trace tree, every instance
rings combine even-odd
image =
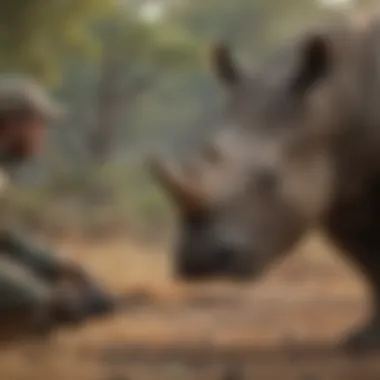
[[[137,124],[139,104],[145,94],[152,93],[160,82],[182,76],[192,67],[196,67],[199,61],[201,44],[184,29],[167,21],[148,23],[124,5],[123,9],[92,25],[92,34],[101,47],[96,60],[85,60],[75,57],[67,60],[64,84],[60,95],[70,101],[70,114],[63,127],[54,131],[60,137],[55,139],[57,144],[48,155],[52,157],[60,151],[63,158],[60,170],[51,168],[49,190],[63,196],[75,192],[85,206],[87,214],[99,205],[115,199],[115,175],[111,179],[109,174],[114,168],[116,164],[113,158],[121,153],[126,154],[136,141],[134,134]],[[116,181],[124,180],[122,176],[117,175]]]
[[[114,0],[68,0],[64,1],[58,0],[35,0],[31,1],[21,0],[0,2],[0,67],[1,71],[16,70],[31,73],[46,81],[53,82],[58,80],[62,61],[69,54],[78,54],[95,48],[89,29],[94,21],[103,16],[115,6]]]
[[[99,70],[99,82],[97,88],[96,106],[97,110],[96,121],[90,141],[92,156],[102,163],[110,153],[118,148],[115,144],[120,140],[120,124],[122,130],[131,132],[130,126],[136,103],[144,93],[153,88],[159,79],[167,73],[171,74],[195,64],[199,56],[199,48],[194,38],[182,28],[166,23],[159,23],[149,24],[132,13],[133,17],[121,17],[117,15],[101,25],[99,32],[103,46]]]

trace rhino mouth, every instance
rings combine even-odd
[[[243,263],[236,262],[232,261],[218,262],[207,265],[177,265],[174,269],[174,275],[176,279],[186,283],[201,282],[219,280],[224,280],[234,282],[247,282],[255,280],[260,275],[262,271],[257,267]]]

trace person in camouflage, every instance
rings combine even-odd
[[[0,229],[0,338],[5,337],[7,339],[22,336],[27,332],[39,333],[49,331],[58,325],[76,323],[86,320],[89,316],[112,311],[114,304],[113,298],[105,291],[78,265],[63,259],[33,244],[15,231]],[[5,191],[7,181],[12,180],[12,174],[20,165],[39,152],[42,144],[45,126],[62,115],[63,107],[50,98],[42,86],[29,77],[18,75],[0,75],[0,191]]]

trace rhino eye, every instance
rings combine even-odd
[[[224,156],[223,153],[222,149],[216,145],[217,144],[211,142],[211,143],[206,144],[203,148],[203,156],[206,160],[207,161],[211,163],[216,164],[222,161]]]

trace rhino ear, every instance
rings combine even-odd
[[[300,62],[294,79],[292,85],[292,89],[297,93],[302,94],[322,79],[327,76],[332,68],[332,58],[333,58],[331,42],[327,36],[321,35],[315,35],[307,38],[303,43],[301,47]]]
[[[212,47],[211,56],[211,61],[212,67],[218,79],[225,85],[229,87],[236,85],[240,80],[240,74],[239,69],[235,63],[229,48],[226,44],[222,42],[218,42]]]

